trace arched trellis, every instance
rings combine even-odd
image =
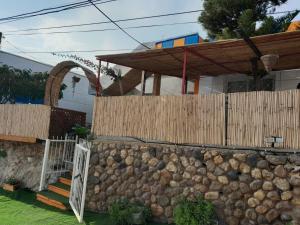
[[[85,67],[84,67],[77,63],[72,61],[65,61],[56,65],[50,72],[49,77],[46,84],[44,100],[44,104],[46,105],[53,106],[57,106],[59,98],[60,89],[64,78],[68,72],[74,68],[81,68],[84,72],[91,85],[98,88],[98,92],[102,93],[102,88],[100,83],[97,77],[92,71]]]

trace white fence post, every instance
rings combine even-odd
[[[47,168],[48,164],[47,166],[49,152],[50,146],[50,140],[48,139],[46,140],[44,156],[43,161],[41,177],[39,191],[42,191],[44,189],[45,183],[46,174]]]

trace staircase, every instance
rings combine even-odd
[[[36,199],[41,202],[47,205],[63,210],[67,210],[70,208],[69,205],[69,199],[71,183],[71,177],[69,176],[64,176],[66,177],[61,177],[59,178],[57,183],[51,184],[48,185],[48,189],[44,191],[38,192],[36,195]]]

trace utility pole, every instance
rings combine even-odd
[[[0,32],[0,50],[1,48],[2,41],[3,35],[3,34],[4,33]]]

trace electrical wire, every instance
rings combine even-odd
[[[2,18],[0,18],[0,21],[5,21],[1,23],[0,24],[2,24],[15,21],[33,17],[51,14],[74,9],[86,7],[91,5],[90,1],[84,1],[82,2],[76,3],[62,6],[49,8],[31,12],[27,13],[19,14],[19,15]],[[117,1],[119,0],[105,0],[107,1],[101,0],[94,0],[93,3],[99,5],[97,4],[101,4]]]
[[[35,28],[31,28],[20,30],[12,30],[4,31],[2,32],[12,33],[16,32],[35,31],[42,30],[57,29],[64,28],[77,27],[95,25],[112,23],[109,21],[102,21],[100,22],[94,22],[88,23],[76,24],[57,26],[45,27]],[[201,12],[203,10],[191,10],[189,11],[175,12],[173,13],[161,14],[149,16],[138,17],[122,19],[115,20],[115,22],[124,22],[140,20],[165,17],[180,15],[195,13]]]
[[[104,16],[116,26],[124,33],[133,40],[138,43],[142,46],[148,49],[152,49],[151,48],[147,46],[143,43],[138,40],[130,34],[120,26],[113,20],[107,15],[98,7],[96,7],[98,6],[94,4],[92,0],[89,0],[90,3]]]
[[[38,61],[38,59],[30,55],[26,52],[21,49],[7,40],[5,40],[7,43],[15,49],[28,56],[32,59]]]
[[[84,30],[78,30],[64,31],[46,32],[40,33],[42,32],[28,33],[10,33],[4,35],[6,36],[17,36],[22,35],[20,36],[33,35],[42,35],[59,34],[78,33],[87,33],[96,32],[113,31],[120,30],[117,28],[108,28],[104,29],[100,29]],[[183,25],[192,24],[196,24],[199,22],[188,21],[190,22],[167,23],[165,24],[155,24],[136,26],[125,27],[123,28],[124,30],[131,29],[139,29],[144,28],[161,27],[168,26]]]

